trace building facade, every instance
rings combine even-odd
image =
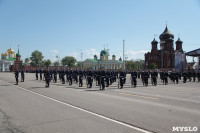
[[[13,49],[10,47],[11,48],[7,50],[7,52],[1,54],[0,66],[0,70],[1,72],[10,71],[11,66],[13,65],[16,59],[16,55]]]
[[[85,59],[87,60],[83,61],[82,65],[83,69],[92,68],[93,70],[97,70],[101,68],[108,69],[118,69],[123,67],[123,62],[120,56],[119,60],[116,60],[116,56],[114,55],[112,55],[112,59],[110,59],[110,55],[108,51],[108,50],[105,49],[101,51],[100,54],[100,58],[98,59],[97,55],[94,55],[94,59]]]
[[[174,50],[174,35],[169,31],[167,25],[163,33],[159,36],[160,42],[160,51],[157,46],[158,44],[158,42],[154,39],[151,43],[152,47],[151,52],[145,53],[145,67],[149,69],[152,63],[156,64],[156,67],[159,69],[174,69],[175,67],[175,54],[178,53],[184,53],[182,47],[182,42],[179,37],[177,41],[176,42],[176,50]]]

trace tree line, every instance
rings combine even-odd
[[[31,58],[30,56],[31,61],[30,65],[34,67],[45,67],[43,66],[49,67],[52,63],[50,59],[44,60],[44,56],[41,54],[43,53],[37,50],[36,49],[33,53],[32,51]],[[74,67],[78,65],[77,62],[77,61],[74,57],[70,56],[67,56],[63,58],[62,57],[61,62],[63,66]],[[55,63],[54,61],[54,66],[59,66],[59,62],[57,60]]]
[[[52,63],[50,59],[44,60],[44,56],[41,54],[43,53],[37,50],[33,51],[35,52],[32,52],[30,59],[31,59],[31,66],[36,67],[45,67],[43,66],[49,67]],[[138,69],[137,70],[143,69],[145,68],[145,64],[144,60],[128,60],[130,61],[125,61],[127,71],[128,70]],[[78,62],[74,57],[70,56],[66,56],[61,59],[61,63],[63,66],[74,67],[79,67],[81,66],[81,62]],[[53,63],[55,67],[56,66],[59,66],[59,62],[57,61]],[[156,66],[154,63],[152,66],[152,69],[155,69],[156,67]]]

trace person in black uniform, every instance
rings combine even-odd
[[[110,83],[110,78],[111,74],[109,70],[107,70],[106,73],[106,87],[109,87]]]
[[[200,68],[197,73],[197,79],[199,83],[200,81]]]
[[[73,73],[74,73],[72,69],[70,69],[69,74],[69,85],[72,85],[73,81]]]
[[[158,73],[156,70],[152,72],[152,82],[153,80],[152,85],[156,86],[157,85],[157,81]]]
[[[78,73],[79,77],[79,87],[82,87],[83,85],[83,74],[84,74],[82,70],[80,69]]]
[[[132,87],[136,87],[137,85],[137,77],[138,75],[137,70],[136,72],[135,70],[131,72],[131,85]]]
[[[16,81],[16,84],[14,85],[18,85],[19,72],[17,68],[15,72],[16,73],[14,73]]]
[[[144,85],[147,86],[148,86],[148,82],[149,74],[147,70],[144,72]]]
[[[87,74],[87,88],[92,88],[93,78],[93,72],[90,68]]]
[[[125,81],[125,72],[121,69],[119,73],[119,82],[118,86],[119,88],[119,84],[121,89],[122,89],[125,82],[124,79]]]
[[[185,70],[182,75],[183,77],[183,83],[186,83],[187,79],[187,72]]]
[[[51,79],[50,75],[50,71],[48,70],[46,70],[45,75],[45,79],[46,83],[45,87],[49,87],[50,81],[50,77]]]
[[[25,77],[24,73],[24,69],[22,69],[21,74],[21,82],[24,82]]]
[[[175,74],[175,80],[177,85],[179,82],[179,76],[180,78],[179,73],[179,72],[176,71]]]
[[[168,83],[168,79],[169,75],[167,70],[165,70],[163,74],[163,84],[167,85]]]
[[[65,70],[63,69],[61,73],[61,76],[62,84],[65,84]]]
[[[40,69],[40,80],[42,80],[42,75],[43,71],[44,70]]]
[[[106,76],[106,72],[102,67],[100,77],[100,90],[105,90],[105,80]]]
[[[54,83],[58,82],[57,81],[57,70],[54,70],[53,75],[54,79]]]
[[[197,81],[196,80],[196,74],[195,70],[192,70],[192,72],[193,82]]]
[[[98,70],[96,76],[96,86],[99,86],[100,83],[101,85],[100,80],[101,72],[102,71]]]
[[[36,71],[36,80],[38,80],[38,73],[39,73],[37,68]]]

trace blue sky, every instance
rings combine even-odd
[[[0,0],[0,52],[6,52],[10,45],[17,52],[17,45],[20,44],[20,51],[22,55],[22,59],[29,57],[34,50],[38,50],[42,52],[46,59],[56,60],[55,59],[56,54],[61,58],[65,56],[71,55],[80,60],[81,52],[83,53],[83,60],[87,58],[93,58],[94,53],[99,56],[100,51],[105,47],[110,49],[110,55],[115,54],[118,59],[121,55],[122,57],[123,39],[125,40],[125,47],[127,59],[144,59],[144,53],[151,50],[151,42],[156,34],[156,40],[159,41],[159,36],[164,30],[167,22],[168,28],[175,36],[174,40],[178,40],[178,34],[183,42],[183,49],[187,52],[196,49],[200,47],[200,0],[118,0]],[[192,60],[189,57],[188,60]]]

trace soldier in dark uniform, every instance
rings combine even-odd
[[[106,73],[106,87],[109,87],[110,84],[110,80],[111,74],[109,70],[107,70]]]
[[[177,85],[179,82],[179,76],[180,78],[179,73],[179,72],[176,71],[175,74],[175,80]]]
[[[89,71],[87,73],[87,88],[92,88],[93,78],[93,72],[90,68]]]
[[[61,73],[62,84],[65,84],[65,70],[63,69]]]
[[[185,70],[182,75],[183,77],[183,83],[186,83],[187,79],[187,72]]]
[[[42,80],[42,74],[43,72],[40,68],[40,80]]]
[[[148,86],[148,82],[149,74],[147,70],[144,72],[144,85],[147,86]]]
[[[100,90],[105,90],[105,83],[106,75],[106,71],[102,68],[100,76]]]
[[[197,81],[196,80],[196,74],[194,70],[192,70],[192,72],[193,82]]]
[[[73,81],[73,70],[71,68],[69,71],[69,85],[72,85]]]
[[[163,84],[167,85],[168,83],[168,79],[169,75],[167,70],[165,70],[163,74]]]
[[[156,70],[152,72],[152,82],[153,80],[152,85],[155,85],[156,87],[157,83],[158,72]]]
[[[57,70],[54,70],[53,75],[54,79],[54,83],[58,82],[57,81]]]
[[[36,80],[38,80],[38,69],[36,69]]]
[[[80,69],[78,73],[79,77],[79,87],[82,87],[83,85],[83,76],[84,74],[82,70]]]
[[[21,82],[24,82],[25,77],[24,73],[24,69],[22,69],[21,74]]]
[[[14,73],[16,81],[16,84],[14,85],[18,85],[19,72],[17,68],[15,72],[16,73]]]
[[[122,89],[125,82],[124,79],[125,81],[125,72],[121,69],[119,73],[119,84],[121,89]]]
[[[46,70],[45,75],[45,79],[46,83],[45,87],[49,87],[50,81],[50,77],[51,79],[50,75],[50,71],[48,70]]]
[[[77,69],[73,71],[73,77],[76,85],[77,82],[78,84],[78,73]]]
[[[197,73],[197,77],[199,83],[200,81],[200,68]]]
[[[131,85],[132,87],[136,87],[137,85],[137,78],[138,74],[136,70],[135,70],[131,72]]]
[[[191,78],[192,74],[189,68],[188,70],[188,76],[189,82],[191,82]]]

